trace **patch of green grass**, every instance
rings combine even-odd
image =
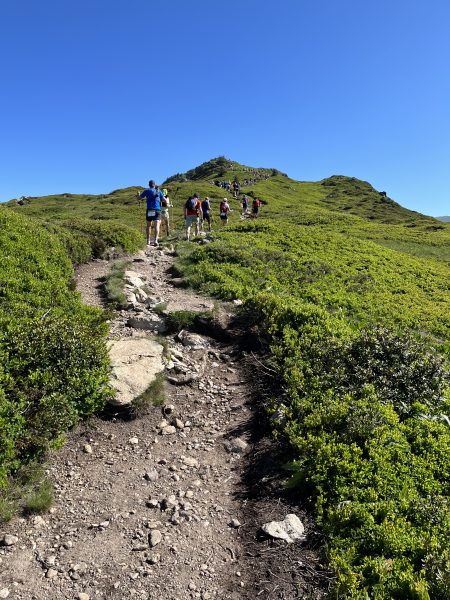
[[[121,260],[116,262],[112,265],[110,273],[106,277],[104,287],[108,304],[114,308],[119,309],[127,308],[127,299],[124,290],[124,276],[125,272],[130,265],[130,262],[125,260]]]
[[[174,332],[178,332],[184,329],[191,329],[195,327],[196,322],[200,319],[213,319],[214,315],[213,311],[200,311],[181,310],[177,311],[173,311],[166,314],[166,324],[169,330]]]
[[[153,309],[152,309],[156,314],[161,315],[166,311],[168,304],[167,302],[161,302],[153,307]]]
[[[46,478],[38,482],[28,494],[24,497],[24,511],[30,513],[40,513],[48,511],[52,504],[54,499],[53,484]]]
[[[4,491],[0,491],[0,523],[4,523],[10,521],[14,517],[18,510],[17,502],[8,494]]]
[[[14,476],[9,478],[7,483],[0,491],[0,522],[8,522],[12,517],[21,512],[25,514],[47,512],[52,505],[54,499],[53,486],[44,471],[43,464],[36,462],[32,462],[22,466]]]
[[[134,417],[140,417],[147,413],[152,406],[160,406],[164,404],[166,399],[165,380],[165,376],[163,372],[157,374],[154,380],[145,391],[137,398],[132,401],[131,411]]]

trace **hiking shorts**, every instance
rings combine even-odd
[[[211,217],[209,213],[210,212],[204,212],[202,216],[202,220],[208,222],[210,225],[211,221]]]
[[[223,221],[227,221],[228,219],[228,213],[221,213],[220,215],[220,219]]]
[[[163,211],[162,209],[161,214],[161,220],[165,221],[163,222],[168,222],[169,220],[169,211]]]
[[[252,209],[252,213],[254,214],[258,214],[259,210],[259,207],[253,207]]]
[[[159,210],[155,210],[149,209],[146,212],[146,218],[147,222],[158,221],[160,220],[160,216],[161,214]]]
[[[192,226],[193,225],[198,225],[199,223],[199,219],[198,215],[187,215],[186,218],[186,227],[188,228]]]

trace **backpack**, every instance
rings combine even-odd
[[[221,213],[225,213],[226,211],[226,204],[223,200],[220,205],[220,211]]]
[[[185,207],[187,210],[191,210],[192,211],[196,210],[197,199],[193,198],[189,198],[186,202]]]
[[[205,212],[209,211],[210,207],[209,202],[208,200],[204,200],[202,203],[202,211]]]

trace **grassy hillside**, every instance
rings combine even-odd
[[[194,287],[225,298],[242,298],[251,318],[267,330],[271,336],[273,358],[278,369],[281,389],[273,401],[274,428],[288,438],[294,454],[291,484],[314,508],[328,540],[328,558],[337,575],[334,597],[359,599],[374,598],[450,598],[450,558],[447,547],[450,524],[449,497],[450,406],[448,360],[450,325],[450,227],[435,220],[407,210],[380,195],[367,184],[347,178],[331,178],[336,187],[317,183],[296,182],[280,175],[272,175],[243,190],[265,202],[260,219],[241,221],[234,213],[231,226],[224,230],[217,227],[214,243],[187,249],[178,266]],[[173,195],[181,199],[195,190],[218,199],[224,191],[210,186],[211,171],[207,180],[178,182]],[[232,180],[234,169],[221,175]]]
[[[449,364],[450,332],[450,225],[403,208],[366,182],[336,175],[319,182],[298,182],[274,169],[254,169],[220,157],[187,172],[170,177],[166,183],[175,206],[174,222],[182,230],[182,208],[187,197],[195,192],[212,199],[214,222],[213,242],[203,245],[180,243],[178,266],[192,286],[223,298],[241,298],[250,320],[270,335],[273,364],[278,371],[278,390],[270,407],[274,430],[289,441],[293,454],[291,486],[313,508],[326,536],[328,558],[337,575],[334,597],[358,599],[442,599],[450,597],[450,555],[447,548],[450,531],[450,426]],[[136,187],[103,196],[32,198],[28,205],[13,208],[69,235],[89,236],[89,228],[104,223],[128,228],[142,241],[142,211],[135,202]],[[244,193],[261,198],[263,205],[259,219],[240,219],[240,204],[215,183],[238,178]],[[218,218],[219,201],[227,195],[233,210],[229,226],[223,229]]]

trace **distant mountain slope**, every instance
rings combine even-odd
[[[450,216],[443,216],[439,217],[435,217],[440,221],[447,222],[450,222]]]
[[[384,223],[393,223],[421,221],[435,222],[435,219],[405,208],[387,196],[386,192],[379,192],[369,183],[353,177],[340,176],[336,175],[323,180],[321,184],[330,191],[323,200],[326,205],[333,210],[339,210]]]
[[[384,223],[411,223],[426,222],[430,225],[436,223],[436,219],[405,208],[387,196],[386,192],[379,192],[369,183],[353,177],[335,175],[315,183],[320,194],[319,201],[320,205],[331,210],[346,212],[367,219]],[[212,184],[222,181],[233,181],[237,179],[243,187],[243,191],[248,191],[247,187],[252,187],[261,182],[281,176],[283,177],[282,187],[290,189],[289,181],[299,193],[299,199],[302,199],[302,188],[310,187],[312,183],[304,182],[299,182],[290,178],[285,174],[274,168],[256,168],[243,165],[222,156],[206,162],[184,173],[179,173],[167,178],[163,185],[168,185],[172,183],[183,183],[207,181]]]

